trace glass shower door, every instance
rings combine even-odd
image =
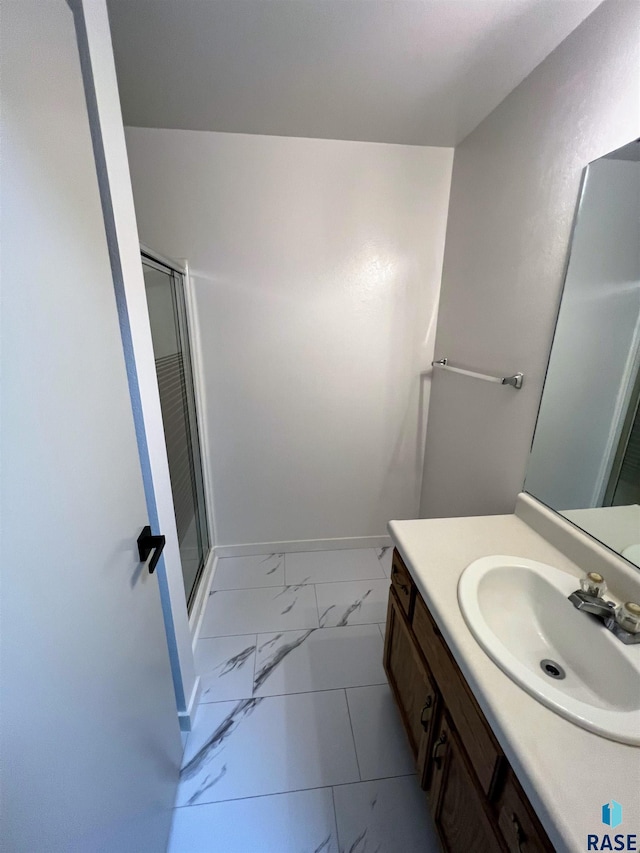
[[[189,611],[193,602],[198,583],[203,571],[210,545],[206,519],[206,509],[191,362],[184,290],[184,273],[143,252],[142,259],[166,445],[185,590]]]

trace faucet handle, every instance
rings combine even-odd
[[[588,594],[600,598],[602,598],[607,590],[607,585],[602,575],[596,572],[591,572],[581,579],[580,584],[581,589]]]
[[[626,631],[632,634],[640,633],[640,605],[632,602],[627,602],[620,605],[616,609],[615,616],[617,624]]]

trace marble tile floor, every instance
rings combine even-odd
[[[201,703],[185,749],[168,853],[419,853],[436,853],[441,850],[413,769],[412,757],[382,667],[384,626],[391,564],[391,548],[281,554],[219,559],[196,648],[196,667],[202,681]]]

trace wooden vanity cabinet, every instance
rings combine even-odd
[[[393,693],[395,697],[423,787],[428,787],[428,779],[422,777],[427,764],[435,727],[439,721],[440,695],[414,638],[404,609],[392,585],[389,598],[384,656],[384,667]]]
[[[475,777],[484,793],[490,797],[499,781],[504,761],[504,756],[474,697],[422,599],[416,592],[416,597],[412,627],[421,652],[428,661],[445,706],[460,738],[464,742],[468,758],[474,770]]]
[[[552,848],[526,796],[513,772],[509,769],[497,805],[498,823],[506,843],[509,853],[545,853]]]
[[[431,805],[432,814],[445,851],[463,851],[477,853],[493,853],[507,849],[496,830],[489,806],[478,789],[470,763],[450,718],[445,713],[432,750],[433,760]]]
[[[408,571],[397,550],[394,550],[392,561],[391,578],[391,585],[396,595],[397,600],[408,619],[412,618],[416,592],[415,587]]]
[[[393,557],[384,651],[384,666],[416,762],[416,766],[444,851],[451,853],[553,853],[553,848],[441,634],[416,588],[397,549]]]

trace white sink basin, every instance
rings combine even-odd
[[[458,586],[458,599],[465,620],[476,640],[498,666],[515,682],[540,702],[579,726],[616,741],[640,745],[640,645],[626,646],[594,618],[576,609],[566,597],[580,586],[578,579],[548,565],[518,557],[493,556],[480,559],[470,564],[461,575]],[[540,664],[547,660],[546,669]]]

